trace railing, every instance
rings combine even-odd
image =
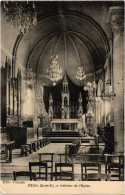
[[[105,150],[105,145],[85,145],[71,144],[67,144],[69,145],[65,145],[65,162],[69,162],[72,161],[70,162],[77,161],[82,162],[88,159],[88,160],[92,160],[90,159],[93,158],[88,155],[86,159],[85,158],[85,154],[100,154],[98,155],[103,154],[104,148]],[[96,156],[95,159],[96,161]],[[94,158],[93,159],[94,161]]]

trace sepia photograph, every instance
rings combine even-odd
[[[0,70],[1,90],[1,117],[0,134],[1,138],[0,149],[1,181],[3,190],[2,194],[6,194],[7,186],[13,183],[25,184],[32,194],[34,190],[40,188],[49,188],[49,190],[57,188],[59,194],[63,193],[63,189],[67,188],[70,194],[75,194],[69,190],[79,187],[79,194],[85,194],[84,188],[91,188],[91,185],[96,181],[98,186],[103,183],[111,186],[106,188],[112,188],[112,184],[119,186],[119,193],[116,189],[117,194],[124,194],[123,190],[124,178],[124,1],[10,1],[1,1],[1,66]],[[102,194],[94,191],[93,190],[94,194]],[[15,194],[13,190],[8,193]],[[17,184],[15,188],[19,188]],[[112,193],[116,193],[112,189]]]

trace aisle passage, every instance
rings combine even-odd
[[[65,143],[51,143],[38,150],[39,151],[34,152],[28,156],[23,156],[23,158],[20,154],[21,150],[19,149],[17,149],[13,150],[12,161],[12,163],[2,163],[1,166],[1,175],[2,179],[13,179],[13,174],[12,176],[13,171],[28,171],[29,169],[29,162],[35,162],[39,161],[39,157],[38,153],[57,153],[64,153],[65,147]],[[54,155],[54,162],[57,161],[55,162],[59,161],[59,155],[57,158],[57,155]],[[42,158],[43,160],[45,159],[43,158]]]

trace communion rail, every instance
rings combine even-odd
[[[78,162],[88,161],[95,160],[95,162],[98,158],[99,157],[100,159],[103,154],[105,147],[105,145],[104,144],[100,145],[92,145],[88,144],[90,145],[80,144],[82,145],[78,144],[66,144],[65,147],[65,162],[75,162],[79,161]],[[93,154],[93,158],[92,156]]]

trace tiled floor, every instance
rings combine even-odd
[[[64,153],[65,149],[65,143],[49,143],[51,144],[47,145],[39,150],[33,153],[26,157],[21,157],[20,154],[20,150],[18,149],[14,150],[13,153],[13,158],[12,163],[2,163],[1,167],[2,177],[3,180],[10,179],[12,180],[13,178],[13,174],[12,176],[13,171],[28,171],[29,169],[29,162],[38,161],[39,161],[39,157],[38,153],[55,153],[54,158],[54,163],[57,162],[59,162],[59,155],[56,154],[60,153]],[[75,164],[74,167],[74,172],[75,176],[74,179],[78,181],[81,180],[81,168],[80,164]],[[101,167],[101,172],[104,173],[104,164],[102,164]],[[44,158],[44,156],[42,160],[46,159]],[[64,160],[63,158],[62,160]]]

